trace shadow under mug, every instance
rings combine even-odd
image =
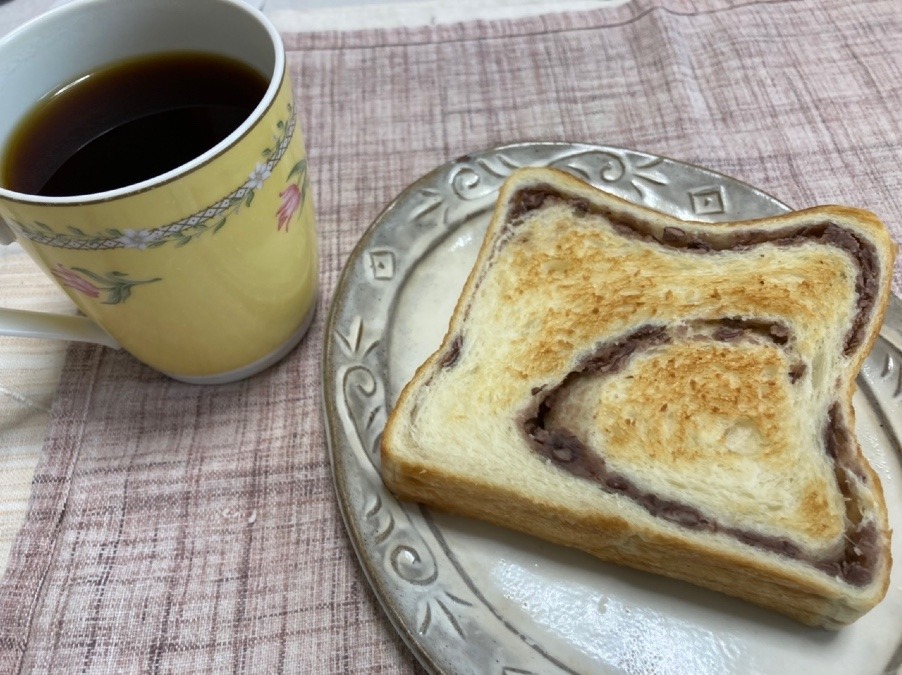
[[[84,0],[59,8],[19,28],[0,42],[0,148],[5,148],[16,125],[44,95],[106,65],[139,56],[175,52],[199,52],[231,57],[263,73],[269,83],[262,100],[244,122],[224,140],[190,162],[154,178],[119,189],[84,196],[46,197],[19,193],[0,186],[0,242],[18,241],[31,258],[69,295],[84,317],[0,309],[0,334],[87,341],[125,349],[145,364],[174,378],[193,383],[217,383],[238,380],[265,369],[288,353],[307,332],[317,305],[317,242],[303,137],[297,118],[282,42],[276,30],[261,13],[237,0]]]

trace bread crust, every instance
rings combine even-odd
[[[889,301],[891,272],[897,250],[883,224],[871,213],[839,206],[818,207],[763,220],[716,224],[682,221],[602,192],[565,173],[551,169],[527,169],[516,172],[505,184],[476,262],[457,303],[442,345],[416,372],[389,417],[381,444],[381,471],[386,485],[399,497],[493,523],[591,553],[601,559],[693,583],[773,609],[806,624],[836,628],[852,622],[877,604],[887,592],[891,562],[887,510],[880,482],[854,438],[853,397],[857,373],[876,340]],[[744,544],[720,531],[700,532],[645,514],[622,497],[598,490],[582,502],[563,498],[561,489],[586,492],[586,479],[558,475],[562,471],[536,455],[515,428],[522,401],[510,408],[511,428],[504,430],[524,478],[556,481],[557,491],[538,493],[529,483],[463,469],[453,435],[461,422],[449,423],[445,445],[430,439],[420,425],[421,406],[429,405],[451,355],[456,362],[461,349],[460,338],[472,321],[471,306],[498,255],[513,239],[511,223],[531,217],[516,213],[515,197],[526,188],[548,185],[569,199],[602,209],[611,223],[623,219],[658,236],[669,227],[689,237],[704,235],[709,242],[727,242],[744,232],[779,232],[830,222],[874,248],[872,305],[852,350],[835,360],[830,395],[841,429],[851,434],[848,464],[857,468],[856,476],[837,476],[857,505],[845,515],[876,523],[878,556],[871,581],[862,586],[834,577],[808,563]],[[542,371],[544,355],[548,357],[548,372],[568,372],[561,364],[566,350],[545,335],[540,342],[525,342],[534,349],[527,371],[530,376]],[[523,289],[533,304],[556,292],[556,287],[543,296],[542,289]],[[445,417],[428,418],[429,424],[442,426],[449,417],[468,414],[457,407]],[[590,328],[575,320],[568,329],[575,334]],[[779,311],[792,315],[791,302]],[[503,390],[508,380],[490,383]],[[516,372],[518,364],[512,363],[507,370]],[[547,329],[552,337],[561,327]],[[574,355],[566,368],[573,369]]]
[[[517,491],[507,493],[462,480],[456,475],[440,474],[390,458],[383,458],[383,477],[398,498],[422,503],[449,513],[474,518],[592,554],[601,560],[691,583],[773,610],[807,625],[837,629],[854,621],[878,603],[885,596],[889,577],[865,593],[850,598],[835,584],[831,584],[799,567],[794,570],[739,552],[643,528],[604,513],[568,512],[554,505],[535,502]]]

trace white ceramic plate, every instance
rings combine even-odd
[[[872,674],[898,671],[902,658],[902,580],[894,572],[887,599],[858,622],[838,632],[807,628],[757,607],[686,584],[603,563],[587,555],[488,525],[397,501],[382,485],[378,472],[379,442],[388,411],[417,366],[439,345],[457,297],[472,266],[501,183],[516,167],[550,165],[569,171],[619,196],[686,218],[724,222],[787,212],[788,207],[752,187],[708,170],[648,154],[616,148],[574,144],[540,143],[505,146],[464,157],[436,169],[405,190],[373,223],[352,254],[340,280],[329,315],[324,349],[323,392],[329,448],[338,498],[350,537],[368,578],[394,626],[427,669],[435,673],[495,673],[505,675],[560,673],[763,673]],[[859,440],[883,483],[892,525],[902,524],[902,318],[901,303],[894,297],[881,338],[864,366],[855,400]],[[902,561],[902,549],[896,536],[893,557]]]

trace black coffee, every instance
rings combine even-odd
[[[234,131],[249,115],[262,98],[269,83],[259,72],[240,62],[216,55],[184,52],[141,57],[115,64],[84,76],[44,97],[16,128],[3,154],[0,182],[9,189],[34,195],[57,196],[83,195],[118,188],[157,176],[197,157]]]

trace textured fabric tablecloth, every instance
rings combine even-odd
[[[394,673],[420,669],[382,615],[347,541],[334,497],[320,407],[320,367],[325,311],[345,259],[368,224],[402,188],[440,163],[473,150],[523,140],[570,140],[624,146],[698,163],[750,182],[796,207],[839,201],[878,212],[902,241],[902,180],[899,119],[902,100],[902,15],[897,1],[789,0],[730,2],[726,0],[639,0],[619,8],[518,20],[364,32],[285,35],[306,134],[322,244],[322,304],[316,323],[302,345],[278,366],[243,383],[207,388],[183,385],[159,376],[120,352],[85,345],[70,347],[24,527],[15,541],[0,589],[0,672],[233,672]],[[902,291],[899,265],[893,289]]]

